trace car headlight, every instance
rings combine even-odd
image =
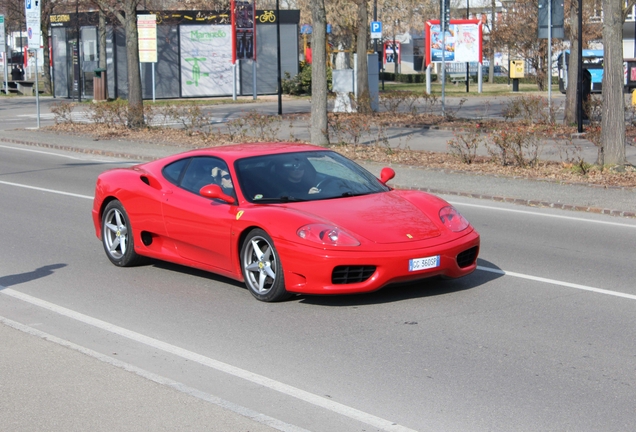
[[[469,222],[452,206],[447,206],[442,208],[439,212],[440,219],[445,226],[450,230],[454,232],[459,232],[465,229],[469,226]]]
[[[346,232],[335,226],[327,224],[309,224],[297,229],[297,235],[302,239],[323,245],[334,246],[359,246],[360,244],[358,240]]]

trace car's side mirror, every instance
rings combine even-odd
[[[224,193],[222,189],[219,185],[213,184],[208,185],[204,186],[200,189],[199,194],[204,197],[212,199],[219,199],[223,201],[231,204],[235,202],[234,198]]]
[[[392,168],[388,167],[384,167],[381,171],[381,175],[380,180],[383,184],[385,184],[389,181],[395,177],[395,172]]]

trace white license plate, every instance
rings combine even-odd
[[[440,256],[438,256],[419,258],[409,260],[409,272],[435,268],[440,266]]]

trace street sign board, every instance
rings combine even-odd
[[[372,21],[370,25],[371,39],[382,39],[382,23],[377,21]]]
[[[138,33],[139,61],[142,63],[157,63],[157,42],[156,19],[156,15],[151,14],[149,15],[137,15]]]
[[[4,15],[0,15],[0,53],[2,53],[6,52],[6,43],[5,32]]]
[[[27,32],[27,46],[31,49],[35,49],[40,48],[41,34],[40,0],[25,0],[25,12]]]

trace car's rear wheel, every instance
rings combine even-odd
[[[261,301],[270,302],[281,301],[291,296],[285,289],[284,277],[280,258],[274,246],[273,240],[266,232],[260,229],[255,229],[248,234],[243,244],[241,251],[241,262],[242,270],[245,281],[247,287],[254,297]]]
[[[126,212],[121,202],[114,200],[109,203],[104,210],[102,220],[102,242],[107,256],[112,263],[118,266],[124,267],[136,265],[141,263],[143,258],[134,251],[134,246],[133,233],[130,221]]]

